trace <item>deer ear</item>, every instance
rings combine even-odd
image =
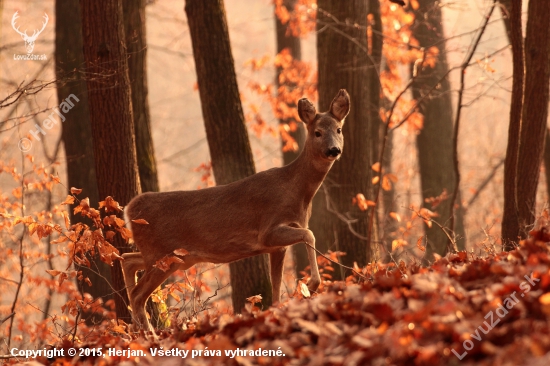
[[[350,110],[350,99],[349,95],[345,89],[340,89],[340,90],[332,102],[329,110],[338,120],[342,121],[348,114]]]
[[[307,98],[303,98],[298,101],[298,113],[300,117],[300,118],[304,123],[308,124],[314,120],[317,113],[315,107]]]

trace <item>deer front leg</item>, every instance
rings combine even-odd
[[[270,266],[272,289],[272,298],[273,304],[280,302],[280,290],[282,278],[284,261],[286,250],[286,246],[274,252],[270,253]]]
[[[308,229],[292,227],[287,225],[280,225],[269,232],[263,241],[264,245],[274,247],[285,247],[302,242],[312,246],[307,246],[308,254],[308,258],[310,263],[311,273],[311,279],[308,285],[308,289],[311,291],[316,291],[321,282],[321,280],[316,259],[316,253],[313,247],[315,247],[315,238],[312,232]],[[280,280],[277,291],[280,292]],[[275,296],[275,287],[273,284],[273,293]],[[274,297],[273,300],[279,300]],[[272,283],[274,281],[272,276]]]

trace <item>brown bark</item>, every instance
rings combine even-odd
[[[277,54],[287,48],[295,60],[301,60],[301,45],[300,38],[295,36],[290,32],[288,23],[283,24],[275,13],[276,33],[276,38]],[[302,149],[306,135],[304,125],[299,121],[294,121],[297,125],[297,130],[289,133],[294,140],[298,143],[299,149],[296,151],[282,151],[283,161],[283,165],[287,165],[296,159],[299,155]],[[305,244],[297,244],[292,247],[292,252],[294,257],[296,276],[300,279],[301,273],[309,264]],[[282,86],[279,81],[279,76],[281,71],[278,67],[276,71],[275,83],[278,90],[281,86],[291,90],[294,86],[287,83]],[[296,4],[296,0],[283,0],[283,5],[287,8],[289,12],[293,11]],[[285,119],[280,119],[279,124],[287,124],[292,121]],[[289,107],[296,107],[295,104]]]
[[[73,93],[79,100],[69,112],[64,114],[65,120],[62,124],[62,137],[66,156],[68,187],[76,187],[83,189],[82,198],[89,197],[90,207],[97,207],[99,199],[95,173],[95,165],[91,135],[91,129],[86,82],[83,77],[82,68],[84,61],[82,50],[83,45],[79,3],[67,0],[56,0],[55,5],[56,18],[55,31],[55,54],[58,102],[62,101]],[[84,277],[88,277],[92,283],[91,287],[82,282],[78,282],[79,290],[106,301],[112,298],[111,279],[111,271],[109,266],[102,262],[97,255],[94,259],[89,257],[91,268],[83,266],[77,268],[83,272]],[[91,221],[79,215],[74,215],[72,210],[68,210],[72,224],[81,222],[91,226]],[[87,320],[92,322],[98,320],[94,317]]]
[[[535,216],[536,193],[542,160],[546,130],[548,112],[550,68],[550,2],[531,0],[528,7],[528,17],[525,41],[525,75],[523,103],[517,166],[517,203],[519,219],[519,233],[521,238],[525,238],[529,230],[527,226],[534,222]]]
[[[362,212],[352,204],[352,197],[361,192],[369,199],[373,200],[372,179],[370,166],[378,159],[377,147],[379,120],[373,118],[373,110],[378,114],[379,88],[375,71],[379,68],[379,63],[381,40],[379,34],[373,34],[373,52],[369,55],[364,29],[367,27],[367,2],[356,0],[350,1],[318,0],[317,28],[324,31],[318,33],[317,43],[319,78],[318,76],[319,106],[329,105],[335,92],[344,87],[351,96],[351,109],[343,132],[345,144],[341,160],[335,163],[324,184],[316,196],[310,226],[316,237],[318,247],[342,251],[347,254],[341,259],[345,265],[353,265],[354,260],[362,267],[371,259],[371,253],[367,245],[368,220],[366,212]],[[324,192],[328,192],[328,198],[333,204],[329,208],[356,221],[350,224],[362,238],[353,233],[345,222],[327,209],[326,198]],[[379,7],[378,1],[371,1],[371,6]],[[348,24],[358,24],[360,27],[353,27]]]
[[[424,125],[417,137],[417,146],[423,199],[440,196],[445,190],[450,197],[456,186],[456,177],[453,167],[453,152],[452,148],[453,130],[453,112],[449,80],[445,75],[448,71],[448,67],[443,30],[441,9],[435,0],[419,0],[419,7],[415,12],[415,24],[413,28],[413,35],[418,41],[420,46],[428,49],[435,45],[439,51],[437,62],[434,68],[427,66],[420,71],[412,85],[412,91],[414,99],[420,99],[430,91],[430,96],[424,98],[419,107],[424,117]],[[434,253],[445,255],[450,245],[448,237],[438,225],[427,226],[423,225],[428,244],[427,253],[428,260]],[[450,218],[453,214],[451,198],[448,198],[440,203],[436,208],[432,208],[431,204],[424,202],[425,207],[435,212],[439,215],[433,218],[444,227],[448,226]],[[455,236],[458,248],[462,251],[465,247],[465,240],[462,208],[461,204],[455,211]]]
[[[122,6],[120,1],[110,0],[99,2],[88,0],[82,0],[81,11],[84,46],[84,57],[86,65],[90,112],[94,150],[96,173],[100,199],[110,195],[123,206],[140,192],[140,187],[135,146],[135,139],[130,90],[123,24]],[[132,321],[128,309],[128,301],[120,264],[117,260],[112,268],[113,289],[118,292],[115,298],[117,316],[127,322]],[[129,248],[120,235],[116,235],[113,244],[121,253],[130,252]]]
[[[185,7],[192,41],[201,105],[214,176],[217,184],[222,185],[244,178],[255,173],[255,169],[237,84],[224,7],[222,0],[187,0]],[[267,306],[272,303],[271,287],[267,255],[260,255],[229,264],[232,289],[232,299],[235,312],[240,312],[245,305],[247,297],[259,294],[263,296],[262,305]]]
[[[507,251],[513,248],[513,243],[518,241],[519,231],[519,223],[516,184],[519,140],[523,99],[524,69],[523,41],[521,17],[522,0],[512,1],[508,11],[509,16],[505,20],[505,24],[510,24],[505,28],[509,29],[510,40],[512,52],[513,70],[513,78],[508,136],[508,140],[504,170],[504,203],[501,233],[504,247]]]
[[[137,161],[142,192],[159,192],[159,187],[152,135],[148,99],[146,60],[147,43],[146,43],[145,0],[123,0],[124,27],[129,78],[131,89],[133,120],[134,124]],[[166,324],[161,317],[161,312],[158,305],[150,298],[147,303],[147,310],[151,316],[150,320],[154,328],[164,328]],[[141,278],[141,273],[137,276]]]
[[[155,192],[159,191],[158,177],[152,137],[148,99],[147,73],[146,70],[146,53],[147,49],[146,38],[145,15],[145,0],[124,0],[123,3],[126,44],[131,92],[137,156],[139,173],[142,192]]]

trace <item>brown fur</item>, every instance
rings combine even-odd
[[[177,269],[184,270],[199,262],[226,263],[264,253],[270,254],[273,301],[279,301],[284,254],[288,246],[303,242],[315,246],[315,238],[307,226],[311,213],[311,201],[343,147],[343,137],[340,130],[350,107],[349,96],[345,90],[340,90],[326,113],[318,114],[313,104],[306,99],[301,99],[298,104],[299,117],[307,124],[308,135],[303,152],[295,161],[284,167],[267,170],[230,184],[194,191],[183,191],[141,194],[133,199],[125,209],[126,221],[144,218],[149,224],[132,224],[134,242],[141,252],[124,254],[123,271],[136,325],[153,331],[145,312],[145,302],[152,292]],[[181,247],[190,253],[182,257],[184,264],[172,264],[169,270],[165,272],[153,266],[159,260]],[[308,247],[312,276],[308,286],[314,292],[320,283],[315,251]],[[145,274],[136,285],[135,275],[137,270],[145,270]],[[339,150],[336,156],[329,156],[330,148]]]

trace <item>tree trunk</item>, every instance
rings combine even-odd
[[[508,19],[505,18],[505,24],[509,24],[506,28],[508,32],[511,46],[513,62],[513,80],[511,100],[509,129],[504,171],[504,203],[502,225],[501,233],[503,242],[504,249],[510,250],[514,247],[513,243],[518,242],[519,232],[519,223],[516,186],[519,141],[523,98],[524,70],[523,41],[521,15],[522,9],[522,0],[511,1],[510,7],[506,8],[508,12]]]
[[[146,61],[146,54],[147,46],[146,41],[145,0],[123,0],[124,26],[128,64],[128,72],[131,89],[133,120],[134,126],[137,161],[141,187],[142,192],[159,192],[159,186],[149,113]],[[150,320],[154,328],[165,328],[167,318],[163,321],[158,304],[154,302],[149,298],[147,302],[147,310],[151,317]],[[139,279],[143,273],[139,273]]]
[[[453,166],[453,152],[452,148],[453,128],[453,115],[449,79],[443,76],[448,72],[448,67],[442,23],[442,16],[441,9],[436,0],[419,0],[419,7],[415,12],[415,25],[413,29],[413,35],[419,42],[419,46],[429,48],[435,44],[439,51],[439,55],[435,68],[427,66],[420,72],[412,86],[413,98],[419,99],[432,89],[435,85],[440,84],[420,105],[420,111],[424,117],[424,125],[417,137],[417,144],[421,183],[423,199],[440,196],[445,190],[450,197],[443,201],[433,209],[431,204],[424,201],[424,207],[435,212],[439,216],[432,218],[445,227],[448,223],[450,218],[453,214],[451,196],[455,189],[456,178]],[[433,224],[431,228],[424,224],[425,233],[428,243],[427,256],[430,260],[433,254],[445,255],[450,245],[448,237],[439,226]],[[460,207],[455,210],[455,236],[458,248],[462,251],[465,247],[465,239],[463,219],[463,211]]]
[[[123,206],[140,192],[140,187],[135,146],[135,139],[127,61],[125,49],[125,39],[123,29],[123,17],[121,1],[107,0],[100,2],[89,0],[82,0],[81,5],[82,24],[84,39],[84,56],[86,64],[87,82],[97,181],[100,199],[110,195]],[[117,316],[127,322],[132,322],[127,306],[129,304],[119,261],[115,261],[112,271],[113,289],[118,292],[115,298]],[[122,253],[132,251],[118,233],[114,239],[113,245]]]
[[[371,167],[373,163],[378,162],[382,165],[391,165],[390,161],[384,162],[386,155],[380,161],[380,138],[384,138],[381,134],[383,125],[380,115],[381,92],[380,79],[380,69],[382,57],[383,38],[382,33],[383,32],[380,5],[379,0],[367,1],[367,13],[372,19],[369,25],[371,29],[371,35],[367,40],[368,44],[367,71],[367,98],[368,120],[371,139],[368,139],[370,151],[369,158],[370,160],[368,172],[372,174]],[[379,203],[377,207],[373,207],[374,212],[373,221],[369,221],[370,229],[369,242],[367,242],[365,264],[371,261],[381,260],[382,251],[380,250],[379,219],[378,213],[383,205]],[[385,152],[391,154],[391,142]],[[384,198],[384,193],[382,190],[382,201]],[[390,134],[387,139],[392,139]],[[371,177],[368,182],[372,181]],[[356,140],[358,144],[360,140]]]
[[[525,42],[525,78],[521,125],[517,167],[517,203],[519,218],[519,234],[522,239],[526,237],[529,230],[528,226],[535,222],[536,194],[545,141],[548,111],[550,70],[550,1],[530,0],[528,8],[528,17]]]
[[[156,163],[152,137],[148,99],[147,75],[146,68],[146,52],[147,48],[146,39],[145,16],[145,0],[124,0],[123,3],[127,58],[128,58],[129,78],[131,86],[132,105],[134,122],[136,150],[140,180],[142,192],[159,192],[159,187]]]
[[[285,49],[288,49],[295,60],[301,60],[301,45],[300,38],[291,34],[287,23],[284,25],[275,13],[276,32],[277,54],[281,52]],[[280,119],[279,123],[283,125],[292,122],[296,123],[297,129],[289,132],[292,138],[298,143],[299,149],[296,151],[282,151],[283,159],[283,165],[287,165],[296,159],[299,155],[302,149],[306,137],[304,125],[299,121],[293,121],[286,119]],[[298,279],[302,277],[301,273],[309,264],[305,243],[292,246],[292,251],[294,258],[296,275]],[[279,81],[279,77],[281,70],[277,67],[275,81],[278,92],[281,87],[292,90],[294,86],[287,83],[281,85]],[[283,0],[283,6],[287,8],[290,13],[295,10],[296,0]],[[288,106],[296,108],[296,103]],[[282,145],[285,145],[283,140]]]
[[[192,41],[201,105],[214,176],[217,184],[224,185],[244,178],[255,173],[255,169],[242,109],[231,50],[224,6],[222,0],[186,0],[185,7]],[[240,312],[246,303],[246,298],[260,293],[263,297],[262,304],[268,307],[272,302],[272,296],[267,255],[261,255],[230,263],[230,273],[232,288],[232,299],[235,312]]]
[[[317,42],[319,75],[318,76],[319,106],[330,105],[333,96],[337,90],[343,88],[348,91],[352,99],[350,112],[347,118],[347,125],[343,130],[345,144],[342,159],[334,164],[314,201],[314,210],[310,223],[319,247],[346,252],[342,259],[343,264],[352,265],[355,260],[360,266],[365,266],[371,259],[371,253],[367,245],[368,219],[367,212],[360,211],[357,206],[352,205],[352,197],[361,192],[372,201],[373,197],[371,165],[378,159],[378,152],[373,153],[373,145],[377,146],[379,121],[373,120],[371,110],[375,108],[378,114],[379,89],[369,90],[375,83],[371,80],[375,73],[368,71],[379,68],[379,56],[380,34],[373,34],[372,55],[368,54],[367,40],[365,34],[367,23],[367,2],[358,0],[349,1],[327,0],[318,0],[317,25],[318,32]],[[349,229],[348,224],[331,211],[335,211],[351,220],[357,220],[349,223],[360,238]],[[379,7],[378,1],[371,1],[371,6]],[[358,27],[352,27],[347,24],[358,24]],[[327,198],[331,203],[327,209]]]
[[[89,197],[90,207],[97,207],[99,200],[95,171],[95,166],[92,141],[87,89],[81,68],[84,62],[82,50],[83,45],[79,3],[67,0],[56,0],[55,5],[56,18],[55,31],[55,52],[57,87],[57,95],[59,103],[73,93],[79,100],[68,114],[64,114],[65,120],[62,124],[62,137],[65,149],[68,181],[68,187],[75,187],[83,190],[83,197]],[[91,294],[93,298],[101,298],[104,302],[112,298],[110,266],[102,262],[97,255],[93,258],[89,257],[91,268],[79,265],[78,270],[83,271],[84,277],[88,277],[92,283],[91,287],[78,280],[79,291]],[[91,226],[91,220],[76,214],[70,208],[69,213],[72,225],[81,222]],[[94,316],[86,321],[91,323],[101,320]]]

